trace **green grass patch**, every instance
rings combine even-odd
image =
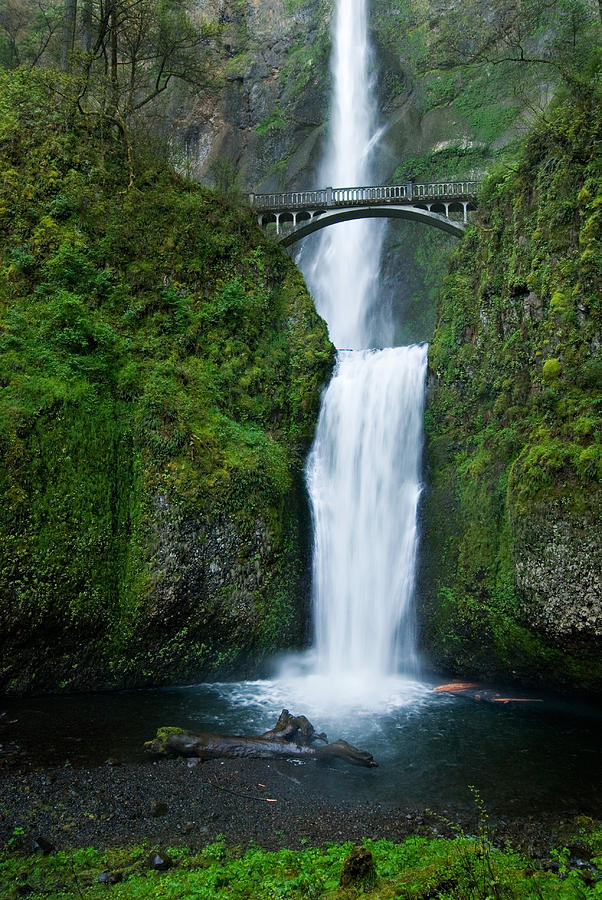
[[[158,897],[174,900],[196,897],[217,900],[255,898],[265,900],[324,898],[348,900],[359,895],[369,900],[423,900],[434,897],[444,900],[505,900],[512,898],[557,898],[587,900],[600,896],[599,886],[571,868],[569,852],[563,849],[550,852],[549,869],[509,850],[496,849],[483,833],[475,838],[433,839],[412,836],[399,845],[385,840],[362,842],[374,858],[377,882],[339,888],[342,867],[353,846],[349,843],[329,845],[324,848],[268,852],[256,847],[243,852],[219,840],[201,849],[173,848],[166,851],[172,866],[166,871],[154,871],[149,864],[152,848],[145,846],[100,852],[92,848],[55,852],[48,856],[30,856],[8,852],[0,858],[0,883],[8,900],[26,893],[33,898],[92,898],[109,896],[123,900]],[[594,866],[600,862],[601,836],[599,829],[580,838],[591,846]]]

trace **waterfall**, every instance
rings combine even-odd
[[[393,673],[401,654],[405,670],[414,668],[414,636],[412,604],[416,546],[416,514],[420,490],[419,475],[421,445],[423,388],[426,365],[426,347],[417,346],[376,351],[340,352],[334,376],[324,398],[315,442],[308,464],[308,484],[314,518],[314,610],[319,668],[332,674],[365,672],[375,677]]]
[[[378,302],[378,282],[383,241],[386,225],[382,220],[359,220],[324,229],[308,254],[303,251],[298,260],[316,302],[317,309],[328,324],[330,336],[336,347],[353,349],[391,344],[393,333],[391,316]],[[334,186],[358,186],[375,183],[376,169],[374,157],[380,131],[377,120],[372,56],[367,25],[367,0],[338,0],[333,23],[332,69],[334,90],[329,140],[319,174],[319,184]]]
[[[367,682],[402,671],[409,674],[416,668],[413,611],[414,576],[417,541],[417,508],[420,491],[420,465],[426,346],[391,347],[394,332],[392,315],[378,294],[384,226],[379,220],[361,220],[328,227],[298,258],[319,311],[328,324],[331,339],[339,349],[334,375],[324,395],[315,441],[307,465],[307,481],[314,523],[313,597],[317,675]],[[379,137],[372,58],[368,30],[367,0],[337,0],[333,24],[333,105],[329,140],[320,174],[322,184],[337,187],[375,183],[375,152]]]

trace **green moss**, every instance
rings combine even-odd
[[[542,373],[544,380],[550,382],[556,380],[560,375],[562,371],[562,363],[557,358],[550,358],[543,363]]]
[[[602,484],[602,446],[599,445],[595,446],[590,446],[584,449],[580,452],[576,466],[579,473],[584,481],[597,481]]]
[[[167,740],[168,736],[183,734],[184,730],[180,728],[174,727],[163,727],[158,729],[157,734],[157,738],[163,741]]]
[[[166,752],[166,746],[170,737],[180,735],[185,733],[183,729],[176,727],[163,727],[158,729],[155,739],[145,742],[144,745],[145,750],[154,754],[162,754]]]
[[[579,870],[571,868],[568,852],[551,850],[551,856],[561,860],[560,872],[543,871],[533,861],[509,849],[501,850],[493,846],[485,823],[475,836],[446,839],[413,836],[398,844],[383,840],[363,840],[363,846],[373,855],[376,871],[376,883],[339,888],[342,866],[354,847],[351,843],[331,844],[324,848],[286,849],[270,852],[256,846],[241,854],[240,848],[230,848],[222,838],[201,849],[174,847],[167,850],[174,867],[165,873],[148,870],[148,846],[99,851],[89,848],[56,852],[45,857],[6,853],[0,855],[0,883],[9,898],[18,896],[20,887],[26,883],[39,895],[55,895],[56,885],[61,884],[60,897],[104,897],[109,889],[112,896],[126,900],[159,896],[172,900],[192,896],[216,900],[223,898],[333,898],[363,897],[369,900],[395,897],[416,900],[435,896],[443,898],[488,897],[587,900],[599,896],[595,883],[591,885]],[[566,830],[567,842],[578,839],[589,846],[596,862],[601,844],[600,827],[586,817],[578,817]],[[115,882],[110,886],[98,882],[99,874],[115,873]]]
[[[411,179],[417,182],[425,182],[461,179],[473,170],[488,165],[492,156],[484,146],[466,148],[459,142],[457,147],[447,147],[432,151],[424,155],[409,157],[396,169],[391,182],[398,184]]]
[[[285,129],[287,125],[285,115],[281,109],[276,109],[269,117],[265,119],[256,126],[256,131],[259,136],[270,132],[276,132]]]
[[[441,663],[459,672],[495,676],[515,676],[596,691],[602,687],[602,667],[590,641],[567,638],[564,643],[536,632],[516,581],[515,558],[525,537],[548,526],[550,516],[562,516],[563,522],[584,522],[599,501],[602,412],[599,401],[600,352],[596,349],[601,326],[599,297],[602,292],[600,229],[595,234],[589,220],[599,222],[598,201],[602,177],[599,155],[600,123],[594,112],[600,102],[599,84],[583,80],[573,94],[553,105],[549,120],[533,129],[511,167],[500,168],[484,183],[479,204],[479,227],[469,231],[444,282],[429,359],[434,378],[426,417],[431,487],[426,499],[424,642]],[[582,260],[584,246],[591,252]]]
[[[0,468],[0,610],[5,624],[0,683],[43,688],[195,677],[235,663],[253,650],[258,660],[279,640],[289,643],[299,629],[303,574],[302,505],[298,497],[303,455],[313,433],[321,386],[332,363],[332,348],[300,275],[279,248],[266,241],[247,210],[136,155],[134,188],[130,190],[126,151],[118,139],[80,116],[69,102],[70,83],[51,71],[0,73],[0,434],[3,464]],[[258,528],[268,531],[272,550],[261,581],[266,595],[254,601],[255,626],[219,637],[221,615],[236,616],[236,584],[230,584],[222,603],[204,596],[202,581],[187,602],[179,585],[180,609],[161,624],[157,559],[163,539],[175,541],[180,522],[187,521],[192,541],[231,522],[243,566],[254,552]]]

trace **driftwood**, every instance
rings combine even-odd
[[[458,694],[479,701],[507,704],[510,703],[526,703],[543,702],[538,698],[506,696],[490,689],[484,689],[476,683],[466,682],[452,682],[435,687],[433,692]]]
[[[324,761],[339,759],[354,765],[373,767],[378,765],[369,753],[354,747],[343,740],[328,744],[326,734],[316,732],[306,716],[292,716],[287,709],[283,709],[274,728],[258,736],[233,736],[204,733],[197,734],[178,728],[159,728],[154,740],[145,743],[145,748],[149,753],[172,756],[196,757],[203,760],[219,758],[287,758],[316,759]]]

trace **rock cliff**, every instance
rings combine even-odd
[[[514,168],[501,169],[489,179],[481,195],[479,220],[463,244],[444,283],[430,355],[431,372],[427,424],[430,487],[425,500],[423,639],[433,657],[450,669],[483,676],[507,676],[594,691],[602,689],[601,632],[602,612],[600,528],[602,506],[601,335],[601,235],[602,183],[598,82],[576,78],[567,98],[556,104],[531,132]]]
[[[215,182],[233,180],[243,189],[268,190],[310,186],[319,155],[319,144],[328,110],[329,27],[331,8],[327,0],[254,0],[250,2],[219,0],[207,2],[200,1],[197,8],[200,14],[217,20],[221,27],[220,41],[215,54],[216,79],[211,89],[195,96],[189,92],[173,101],[170,113],[171,127],[184,150],[185,164],[194,177]]]
[[[221,31],[214,52],[214,83],[208,88],[175,97],[170,108],[170,128],[183,148],[186,164],[193,176],[204,180],[219,177],[221,168],[230,166],[230,177],[237,177],[241,189],[266,190],[314,186],[315,174],[329,112],[330,90],[330,28],[333,0],[197,0],[197,14],[219,23]],[[397,177],[444,178],[482,173],[493,159],[515,136],[525,119],[527,105],[539,101],[543,89],[539,78],[507,65],[465,73],[459,59],[447,61],[448,69],[437,69],[440,53],[435,44],[447,9],[436,4],[418,5],[408,0],[393,4],[388,0],[374,0],[371,11],[374,64],[383,129],[380,144],[380,168],[383,182]]]

